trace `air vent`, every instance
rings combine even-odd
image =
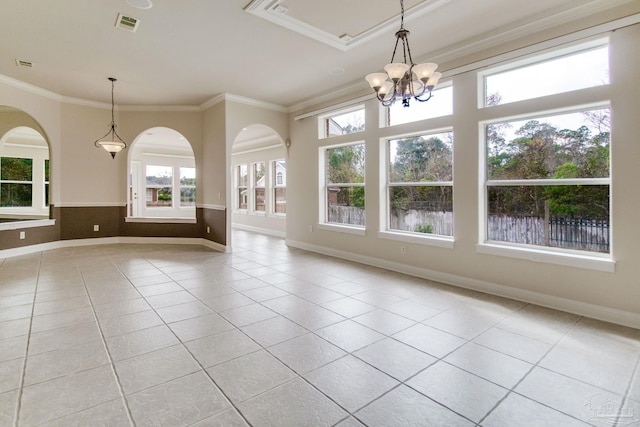
[[[30,68],[34,67],[33,66],[32,62],[23,60],[16,59],[16,65],[19,67]]]
[[[137,18],[125,15],[121,13],[118,16],[115,26],[119,28],[125,29],[134,32],[136,31],[140,22],[141,21]]]

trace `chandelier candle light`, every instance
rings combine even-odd
[[[109,76],[108,80],[110,80],[112,85],[111,98],[111,116],[112,118],[109,131],[103,136],[94,142],[94,145],[98,148],[102,148],[111,154],[112,158],[114,159],[116,154],[127,147],[126,143],[117,133],[115,129],[116,127],[114,119],[114,83],[117,79]]]
[[[386,107],[391,106],[397,100],[401,100],[404,107],[409,107],[411,97],[421,102],[428,101],[432,95],[432,91],[441,77],[441,73],[435,71],[438,65],[434,63],[425,63],[415,64],[412,58],[408,38],[410,32],[404,28],[404,7],[403,0],[400,0],[401,12],[401,22],[400,29],[395,33],[396,41],[391,60],[384,68],[387,73],[372,73],[364,77],[374,90],[379,101]],[[397,49],[401,41],[404,62],[394,62]]]

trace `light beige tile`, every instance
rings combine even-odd
[[[537,363],[551,348],[550,344],[508,331],[498,328],[491,328],[474,339],[473,342],[483,346],[511,356],[533,364]]]
[[[190,293],[184,290],[179,290],[181,291],[166,293],[158,294],[146,297],[147,302],[155,309],[161,309],[161,308],[173,306],[181,304],[190,303],[197,301],[197,298]]]
[[[296,374],[271,355],[264,351],[258,351],[213,367],[206,370],[216,383],[234,403],[239,403],[260,394],[296,377]]]
[[[196,423],[191,426],[193,427],[247,427],[249,426],[244,420],[240,414],[233,408],[231,408],[211,417],[207,418]]]
[[[206,368],[242,356],[260,349],[260,346],[240,331],[236,329],[195,340],[190,341],[185,344],[189,350],[200,363]]]
[[[307,329],[312,331],[346,320],[344,317],[324,308],[318,306],[310,309],[297,310],[285,314],[286,317]]]
[[[474,423],[447,409],[407,386],[401,385],[354,414],[360,420],[370,426],[454,426],[458,427],[473,426]]]
[[[233,325],[217,314],[213,313],[212,314],[175,322],[168,325],[181,341],[185,342],[224,332],[235,328]]]
[[[240,409],[252,424],[266,427],[301,426],[328,427],[347,417],[348,414],[321,393],[301,379],[295,379],[272,390],[238,405]]]
[[[18,358],[24,358],[26,354],[26,350],[28,335],[24,335],[0,340],[0,362],[2,362]]]
[[[399,382],[369,365],[350,355],[347,355],[305,375],[306,379],[338,404],[352,413],[363,407],[399,384]]]
[[[523,361],[473,343],[468,343],[447,356],[444,360],[447,362],[483,378],[509,389],[517,384],[532,369],[533,365]]]
[[[438,358],[442,358],[467,342],[460,338],[450,334],[430,327],[422,324],[417,324],[394,335],[393,338]]]
[[[423,321],[441,312],[440,310],[427,306],[411,300],[405,300],[385,307],[384,309],[397,315],[419,322]]]
[[[178,344],[179,341],[168,327],[164,325],[160,325],[155,327],[140,330],[116,336],[107,337],[106,340],[110,355],[114,361],[126,359],[135,356]]]
[[[398,332],[416,324],[416,322],[394,314],[387,311],[378,309],[353,318],[353,320],[374,330],[386,335],[392,335]]]
[[[302,374],[306,373],[341,357],[345,355],[345,351],[323,339],[313,334],[309,333],[292,339],[270,347],[269,351],[297,373]]]
[[[307,333],[306,329],[302,327],[282,316],[279,316],[262,321],[257,322],[241,328],[243,332],[264,347],[267,347]]]
[[[448,408],[475,422],[479,422],[507,394],[508,390],[444,362],[438,362],[409,380],[406,384],[412,388]]]
[[[122,399],[121,398],[66,416],[47,423],[47,427],[83,427],[91,425],[110,426],[132,426],[127,410]]]
[[[24,380],[25,385],[29,385],[45,381],[102,366],[109,363],[109,359],[103,343],[100,341],[91,341],[86,343],[38,354],[29,354],[27,361]]]
[[[105,319],[100,321],[101,328],[105,337],[107,337],[124,334],[161,325],[164,323],[160,317],[153,310],[148,310]]]
[[[357,357],[398,380],[403,381],[414,375],[437,361],[437,359],[429,355],[391,338],[386,338],[352,353]]]
[[[45,423],[101,404],[118,398],[120,394],[111,367],[107,365],[49,381],[25,387],[23,391],[19,416],[21,425],[28,426]]]
[[[318,330],[315,333],[328,341],[348,352],[352,352],[358,349],[380,340],[385,336],[351,320],[346,320]]]
[[[204,373],[197,372],[127,396],[127,400],[134,420],[137,426],[158,426],[165,425],[169,426],[188,425],[218,413],[231,406],[218,389]]]
[[[220,312],[220,315],[224,317],[228,321],[237,327],[240,327],[278,316],[277,313],[258,303],[254,303],[252,304],[243,306]]]
[[[486,427],[510,427],[514,426],[525,427],[554,426],[573,427],[585,427],[588,425],[553,409],[511,392],[498,406],[481,424]]]
[[[18,401],[19,390],[15,390],[13,391],[7,392],[0,394],[0,425],[5,426],[10,426],[15,425],[14,421],[16,409]]]
[[[94,341],[101,341],[102,338],[98,326],[95,322],[90,322],[58,329],[40,332],[36,333],[32,333],[29,339],[29,355],[39,354],[40,353],[69,348]]]
[[[375,310],[376,307],[361,301],[355,299],[350,297],[339,299],[320,304],[324,307],[345,317],[350,318]]]
[[[0,393],[6,393],[4,392],[15,390],[19,388],[22,376],[22,372],[24,361],[24,357],[7,361],[0,362]]]
[[[211,309],[201,302],[199,301],[192,302],[156,309],[158,315],[167,323],[194,318],[200,316],[211,314]]]
[[[120,361],[115,363],[116,370],[125,394],[130,394],[198,371],[200,368],[190,355],[181,344],[176,346],[164,348],[153,352],[144,354]]]

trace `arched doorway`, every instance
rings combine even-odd
[[[259,124],[252,124],[242,129],[233,142],[231,158],[232,212],[232,227],[284,237],[286,228],[286,163],[287,149],[281,136],[270,127]]]
[[[190,144],[183,135],[172,129],[165,127],[154,127],[143,132],[134,140],[129,155],[128,216],[134,218],[196,218],[196,173],[194,153]]]

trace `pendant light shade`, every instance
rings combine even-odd
[[[127,146],[126,142],[120,137],[116,131],[116,126],[114,118],[114,84],[117,79],[109,76],[108,80],[110,80],[112,85],[111,96],[111,121],[109,131],[103,136],[94,142],[94,145],[99,148],[102,148],[108,152],[114,159],[116,154],[126,148]]]

